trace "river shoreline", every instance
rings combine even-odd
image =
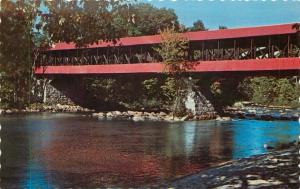
[[[62,112],[69,113],[91,113],[91,116],[100,120],[122,120],[143,121],[147,120],[156,121],[192,121],[209,120],[226,121],[230,121],[234,118],[239,119],[251,119],[271,121],[282,120],[291,121],[295,121],[299,119],[300,109],[288,107],[264,106],[251,103],[247,102],[240,102],[233,106],[224,108],[224,113],[222,117],[215,113],[209,113],[201,115],[195,115],[189,114],[180,117],[176,116],[169,112],[161,111],[157,112],[137,111],[106,111],[98,112],[94,110],[86,108],[81,107],[76,105],[64,105],[60,104],[52,105],[39,105],[39,106],[22,109],[0,109],[0,115],[7,115],[25,113],[42,113],[40,112],[58,113]]]
[[[65,105],[57,104],[55,105],[44,105],[33,108],[32,107],[28,107],[24,109],[0,109],[0,115],[11,115],[15,114],[32,113],[40,113],[44,112],[51,113],[57,113],[61,112],[70,113],[92,113],[96,111],[86,108],[84,108],[80,106],[74,105]]]
[[[190,175],[180,178],[174,180],[163,184],[150,186],[152,188],[199,188],[197,189],[206,188],[258,188],[262,187],[279,188],[294,188],[298,187],[298,151],[296,147],[292,147],[284,150],[277,150],[269,153],[231,161],[219,166],[212,168]]]

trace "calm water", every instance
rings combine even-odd
[[[274,146],[277,142],[286,142],[296,140],[300,129],[297,122],[293,122],[242,120],[237,120],[225,123],[218,123],[214,121],[176,123],[154,122],[108,121],[101,121],[80,115],[70,114],[37,114],[33,115],[1,117],[0,122],[2,126],[1,135],[1,148],[2,152],[1,161],[1,188],[34,188],[98,187],[118,186],[123,187],[135,187],[173,179],[180,176],[190,174],[228,160],[246,157],[267,152],[263,149],[264,142]]]

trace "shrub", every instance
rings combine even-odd
[[[259,104],[268,105],[291,106],[297,106],[297,102],[299,94],[299,85],[294,83],[294,82],[287,78],[281,78],[269,77],[263,76],[265,77],[251,77],[244,79],[241,83],[239,87],[240,92],[243,94],[245,98]]]

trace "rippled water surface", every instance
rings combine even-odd
[[[213,121],[172,123],[162,122],[101,121],[86,116],[73,114],[37,114],[28,115],[1,117],[0,122],[2,126],[1,135],[1,148],[2,152],[1,161],[1,188],[30,188],[103,187],[115,186],[122,187],[136,187],[170,180],[185,175],[190,174],[228,160],[246,157],[257,154],[265,153],[263,144],[275,145],[279,142],[287,142],[296,140],[299,132],[299,127],[297,121],[272,121],[238,120],[221,123]]]

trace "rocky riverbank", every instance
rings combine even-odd
[[[130,111],[122,111],[124,112],[118,111],[112,111],[108,112],[105,112],[93,113],[92,116],[97,118],[101,120],[110,120],[115,119],[139,121],[151,120],[152,121],[178,121],[199,120],[209,120],[214,119],[216,118],[216,114],[212,113],[213,114],[207,114],[196,116],[195,117],[192,113],[187,115],[182,117],[178,117],[174,116],[170,113],[162,112],[150,112]]]
[[[61,112],[75,113],[86,112],[94,112],[94,110],[92,110],[75,105],[65,105],[58,104],[54,105],[43,105],[33,106],[23,109],[0,109],[0,115],[5,115],[23,113],[31,113],[48,112],[54,112],[52,113]]]
[[[195,188],[199,189],[214,188],[222,189],[229,188],[281,188],[279,189],[288,188],[295,188],[299,187],[298,178],[299,174],[298,169],[299,156],[297,147],[293,147],[289,149],[271,152],[271,153],[233,161],[224,164],[217,167],[213,168],[191,175],[157,186],[152,186],[149,188]]]
[[[281,106],[265,106],[256,104],[249,102],[238,102],[240,103],[235,103],[235,105],[231,107],[225,107],[224,111],[226,115],[231,117],[243,119],[249,119],[268,120],[297,120],[299,119],[300,109],[298,108],[294,108]]]

